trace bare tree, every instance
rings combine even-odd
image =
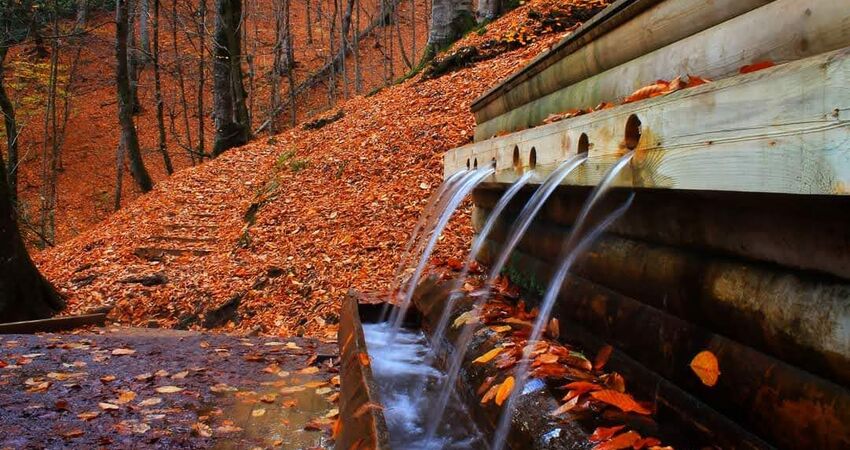
[[[162,94],[159,52],[159,28],[160,6],[160,0],[153,0],[153,6],[154,10],[152,28],[153,33],[152,54],[153,65],[155,84],[155,93],[156,113],[158,132],[158,149],[163,158],[165,168],[168,174],[173,174],[174,171],[171,159],[166,146],[166,135],[164,119],[164,104]]]
[[[116,79],[118,102],[118,113],[121,130],[121,142],[120,146],[127,154],[130,164],[130,171],[137,185],[142,192],[151,191],[153,183],[145,167],[140,150],[138,138],[133,118],[133,102],[130,84],[130,76],[128,48],[128,33],[129,29],[128,22],[129,15],[127,6],[127,0],[116,0]],[[117,163],[121,165],[121,159]]]
[[[5,59],[9,48],[9,44],[5,42],[0,42],[0,112],[3,115],[6,135],[7,151],[9,159],[8,166],[0,167],[4,172],[8,184],[7,188],[8,196],[13,205],[17,206],[17,175],[18,153],[18,132],[14,106],[9,97],[5,89],[4,80],[4,75]],[[0,16],[2,12],[0,9]]]
[[[246,94],[242,79],[241,56],[241,48],[239,36],[239,29],[241,22],[241,0],[216,0],[216,14],[214,40],[213,86],[214,90],[214,112],[216,131],[213,155],[217,156],[226,150],[247,143],[250,137],[250,122],[245,100]]]

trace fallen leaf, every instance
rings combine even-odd
[[[578,404],[579,396],[575,396],[570,400],[565,403],[555,410],[550,413],[551,416],[558,416],[563,414],[573,409]]]
[[[97,411],[91,411],[89,412],[85,412],[78,414],[77,413],[77,418],[81,419],[86,421],[91,420],[99,416],[101,412]]]
[[[118,410],[119,410],[119,406],[111,403],[101,402],[97,405],[102,409],[107,411]]]
[[[634,431],[628,431],[616,436],[611,439],[596,445],[592,450],[620,450],[632,447],[634,443],[641,439],[641,435]]]
[[[66,439],[70,439],[83,436],[86,433],[81,429],[74,429],[67,432],[62,433],[62,437]]]
[[[278,394],[271,393],[263,395],[259,400],[262,402],[270,404],[275,402],[277,395]]]
[[[512,330],[512,327],[509,325],[502,325],[498,326],[490,326],[489,329],[497,333],[507,332]]]
[[[189,371],[182,371],[171,375],[172,380],[173,379],[184,379],[189,373]]]
[[[162,399],[158,397],[154,397],[143,400],[137,404],[142,407],[154,406],[161,403]]]
[[[597,400],[616,407],[625,412],[634,412],[639,414],[648,415],[652,412],[639,404],[631,395],[611,390],[600,390],[591,393],[590,396]]]
[[[251,412],[252,417],[260,417],[266,414],[266,409],[260,408],[258,409],[256,409],[252,410],[252,414]]]
[[[612,353],[613,349],[612,345],[604,345],[598,352],[594,360],[593,367],[594,370],[601,370],[607,363]]]
[[[485,364],[490,361],[503,351],[503,347],[496,347],[480,356],[473,361],[473,363],[480,364]]]
[[[775,66],[775,62],[768,60],[764,60],[766,61],[761,61],[746,65],[740,68],[739,72],[742,74],[750,73],[754,72]]]
[[[114,356],[119,356],[132,355],[136,353],[136,351],[131,349],[125,348],[118,348],[113,350],[111,353]]]
[[[617,425],[619,426],[607,427],[597,427],[589,438],[590,442],[599,442],[607,440],[614,436],[614,435],[625,427],[625,425]]]
[[[117,400],[118,405],[119,404],[124,404],[128,403],[136,398],[136,393],[132,391],[121,391]]]
[[[358,357],[361,364],[361,365],[365,366],[369,366],[370,364],[370,358],[368,354],[364,352],[360,352],[359,354],[358,352]]]
[[[192,425],[192,434],[202,437],[212,437],[212,430],[210,426],[201,422],[197,422]]]
[[[495,401],[497,405],[501,406],[503,402],[507,399],[513,389],[515,381],[513,376],[508,376],[505,380],[499,387],[498,391],[495,397]]]
[[[154,390],[157,391],[155,392],[167,394],[168,393],[177,393],[182,391],[185,389],[175,386],[167,385],[169,386],[164,386],[158,387]]]
[[[100,378],[100,381],[104,383],[112,382],[112,381],[116,380],[116,377],[113,375],[107,375]]]
[[[699,353],[694,357],[690,364],[692,370],[700,379],[703,384],[710,387],[716,386],[720,373],[718,360],[712,352],[707,350]]]

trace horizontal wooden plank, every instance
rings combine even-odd
[[[613,102],[658,79],[671,79],[679,75],[692,74],[713,79],[719,79],[736,74],[742,66],[763,60],[771,60],[777,63],[787,62],[850,46],[850,10],[844,0],[777,0],[759,8],[593,76],[577,82],[511,110],[476,127],[475,140],[479,141],[506,131],[514,131],[540,124],[550,114],[577,108],[591,108],[604,101]],[[559,75],[556,71],[548,77],[557,80]],[[539,84],[550,83],[541,78]]]
[[[69,330],[80,327],[89,325],[102,326],[104,325],[107,314],[103,313],[56,317],[47,319],[6,323],[0,324],[0,334],[30,334],[38,332],[53,332]]]
[[[850,194],[850,88],[850,50],[843,49],[756,72],[733,77],[660,97],[624,105],[454,149],[444,156],[445,175],[467,168],[467,164],[495,162],[497,171],[487,182],[511,183],[532,166],[531,153],[536,154],[535,182],[540,182],[563,161],[582,150],[587,150],[588,160],[563,182],[568,185],[595,185],[611,164],[628,151],[626,124],[634,115],[641,123],[633,160],[613,184],[620,187],[840,195]],[[582,134],[587,136],[589,143],[584,149],[581,145]]]
[[[773,0],[642,0],[638,1],[621,0],[614,3],[560,42],[549,51],[537,58],[475,101],[471,107],[478,123],[486,122],[524,104],[687,37],[766,4]]]

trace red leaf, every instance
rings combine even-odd
[[[596,445],[592,450],[620,450],[632,447],[634,443],[641,439],[641,435],[634,431],[628,431],[617,436],[605,442]]]
[[[600,390],[590,394],[594,399],[616,407],[625,412],[634,412],[640,414],[648,415],[652,412],[639,404],[631,395],[610,390]]]
[[[607,363],[610,357],[613,350],[613,347],[609,345],[606,345],[600,349],[595,358],[593,366],[594,370],[601,370]]]
[[[592,434],[589,439],[592,442],[599,442],[607,440],[611,438],[615,434],[625,427],[624,425],[617,425],[619,426],[607,427],[600,427],[596,428]]]
[[[765,69],[776,65],[774,62],[769,60],[762,61],[756,62],[752,64],[741,67],[740,72],[742,74],[750,73]]]

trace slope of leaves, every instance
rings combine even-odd
[[[91,231],[37,257],[41,268],[63,293],[69,296],[69,313],[78,313],[104,304],[115,305],[111,316],[124,324],[198,328],[204,323],[225,323],[229,329],[286,334],[332,334],[339,302],[349,288],[387,291],[405,241],[432,190],[440,184],[444,151],[470,142],[474,123],[468,107],[475,98],[563,36],[543,29],[544,34],[526,39],[520,48],[433,80],[412,79],[367,98],[357,97],[340,105],[345,117],[314,131],[298,128],[232,151],[207,164],[182,171]],[[532,1],[489,25],[482,35],[472,34],[454,47],[499,38],[523,25],[531,12],[540,13],[558,4],[548,0]],[[468,247],[471,230],[467,209],[448,228],[438,250],[439,257],[461,256]],[[122,281],[157,274],[167,282],[151,286]],[[181,236],[165,232],[182,227]],[[224,320],[209,321],[211,315]]]

